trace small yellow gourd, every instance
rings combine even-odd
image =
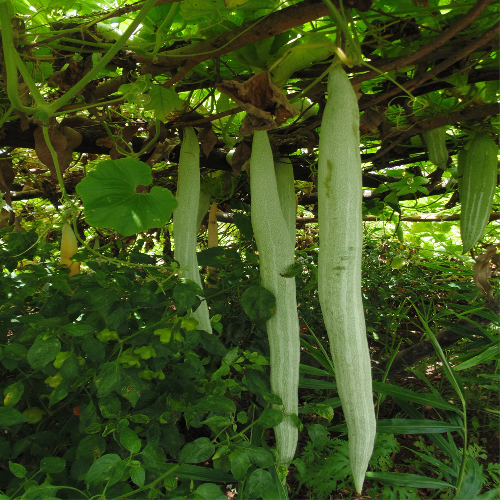
[[[78,252],[78,246],[76,237],[71,227],[68,223],[64,223],[62,229],[61,247],[60,258],[60,263],[67,266],[70,270],[69,277],[80,273],[80,262],[74,261],[71,260],[71,257]]]

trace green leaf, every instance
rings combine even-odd
[[[262,496],[268,490],[272,488],[272,478],[271,474],[267,471],[262,469],[256,469],[249,476],[247,485],[249,492],[253,494],[252,496]]]
[[[475,499],[481,490],[482,488],[483,468],[474,457],[468,456],[467,459],[467,474],[462,484],[460,489],[454,499],[455,500],[464,500]]]
[[[253,228],[251,224],[251,217],[248,215],[237,213],[233,213],[233,221],[236,226],[242,235],[246,240],[251,241],[253,237]]]
[[[137,376],[134,377],[130,374],[126,374],[121,380],[119,394],[126,399],[135,407],[136,403],[139,401],[144,385],[143,381]]]
[[[99,483],[106,481],[112,477],[114,470],[116,464],[121,461],[120,457],[115,454],[107,454],[100,457],[94,462],[92,464],[85,476],[85,481],[90,484],[94,484]]]
[[[259,467],[266,468],[271,467],[274,462],[274,458],[272,454],[268,451],[261,447],[253,446],[249,446],[244,448],[245,452],[253,464]]]
[[[57,493],[61,486],[55,486],[45,483],[29,488],[22,496],[23,500],[57,500]]]
[[[258,420],[260,425],[265,428],[275,427],[282,422],[283,418],[283,413],[281,410],[270,408],[266,408],[262,413]]]
[[[119,387],[120,382],[121,378],[120,367],[116,361],[112,362],[105,363],[101,365],[101,369],[97,375],[94,379],[94,382],[98,390],[97,395],[98,398],[104,397],[110,394]]]
[[[441,433],[462,430],[461,426],[438,420],[425,419],[421,420],[405,419],[386,419],[377,421],[377,432],[381,433],[404,434],[437,433]]]
[[[29,350],[27,356],[28,361],[34,370],[39,370],[54,360],[61,349],[61,344],[59,340],[55,338],[51,338],[47,339],[37,338]]]
[[[205,500],[227,500],[227,496],[224,495],[221,490],[218,486],[212,483],[204,483],[198,487],[195,491],[196,497]]]
[[[14,407],[18,403],[22,396],[24,392],[24,386],[20,381],[15,383],[8,386],[4,389],[4,406],[9,407]]]
[[[174,110],[179,110],[183,107],[183,102],[172,88],[165,89],[160,85],[153,85],[147,95],[151,98],[150,102],[144,106],[144,110],[153,110],[157,119],[163,121],[165,120],[166,115],[168,115]]]
[[[164,452],[162,448],[155,444],[149,441],[141,453],[144,463],[147,468],[164,470],[166,463],[166,457]]]
[[[490,359],[498,359],[500,352],[500,342],[495,342],[494,344],[486,347],[482,352],[475,356],[463,362],[458,365],[453,367],[453,371],[458,371],[470,368],[479,364],[482,364]]]
[[[232,420],[231,418],[223,416],[214,415],[206,419],[201,422],[202,424],[217,427],[225,427],[231,424]]]
[[[473,499],[476,500],[497,500],[498,498],[498,488],[494,488],[494,489],[488,491],[480,495],[478,495]]]
[[[415,474],[387,472],[370,472],[368,471],[365,478],[391,485],[411,487],[422,488],[430,488],[435,489],[448,488],[452,486],[447,482]]]
[[[200,400],[196,406],[203,411],[211,411],[223,413],[236,413],[236,406],[234,402],[230,399],[223,396],[217,395],[206,395]]]
[[[76,187],[77,193],[81,196],[85,211],[86,222],[93,226],[118,230],[123,236],[129,236],[151,228],[162,227],[169,219],[178,202],[169,190],[155,185],[149,193],[137,193],[136,188],[140,185],[149,186],[152,182],[151,168],[146,164],[136,159],[123,158],[115,160],[106,160],[99,163],[95,169],[90,171],[87,175]]]
[[[57,457],[46,457],[41,459],[40,465],[40,469],[49,473],[58,473],[63,471],[66,467],[66,462],[64,459]]]
[[[131,468],[130,473],[131,480],[139,487],[143,487],[145,482],[145,469],[140,466],[135,467]]]
[[[28,418],[21,413],[15,409],[10,407],[0,407],[0,428],[7,428],[10,426],[26,422],[28,422]]]
[[[102,342],[98,340],[93,337],[86,337],[82,342],[82,348],[89,360],[96,363],[100,363],[104,360],[105,356],[105,348]]]
[[[183,479],[188,479],[196,481],[213,482],[220,482],[229,483],[235,479],[232,475],[219,470],[210,469],[210,468],[186,464],[184,464],[174,471],[176,476]]]
[[[389,384],[378,382],[373,382],[373,390],[380,393],[400,398],[406,401],[409,401],[423,405],[448,410],[460,412],[460,409],[453,405],[444,401],[440,401],[432,395],[427,393],[417,393],[407,389]]]
[[[226,355],[227,350],[223,343],[216,336],[200,330],[199,333],[202,345],[205,350],[210,354],[214,356],[222,357]]]
[[[106,449],[106,440],[98,434],[94,434],[83,437],[78,444],[76,452],[76,459],[85,459],[91,462],[95,460],[99,456],[103,455]]]
[[[308,410],[309,412],[314,413],[328,420],[329,421],[333,419],[334,413],[332,406],[325,404],[314,403],[314,404],[309,405]]]
[[[142,414],[136,414],[134,415],[129,415],[128,419],[129,418],[131,422],[138,423],[146,424],[150,422],[151,418],[146,415]]]
[[[131,453],[138,453],[141,447],[141,441],[137,435],[133,430],[127,427],[121,431],[119,436],[120,442],[124,448],[128,450]]]
[[[17,478],[22,478],[26,476],[27,472],[26,468],[20,464],[14,463],[10,461],[9,462],[9,468],[13,475],[14,474]]]
[[[240,302],[247,316],[254,322],[263,322],[269,320],[274,315],[276,308],[276,301],[274,296],[271,292],[259,285],[254,285],[245,290],[241,297]]]
[[[295,46],[286,53],[283,58],[271,71],[271,77],[274,84],[281,87],[294,72],[307,67],[313,63],[327,58],[333,53],[333,45],[329,39],[324,35],[315,33],[303,36],[300,40],[301,44]],[[287,46],[285,45],[282,50],[286,50]]]
[[[201,287],[195,282],[191,280],[187,279],[182,279],[182,282],[175,286],[173,290],[173,294],[177,310],[182,314],[188,310],[192,308],[200,302],[198,296],[203,294]]]
[[[249,468],[251,464],[249,457],[243,452],[241,452],[236,454],[231,460],[231,471],[234,476],[237,480],[243,479],[246,475]]]
[[[70,385],[68,381],[62,381],[58,386],[53,389],[50,395],[49,402],[49,407],[57,403],[66,397],[69,393]]]
[[[196,463],[203,462],[208,459],[214,454],[215,450],[215,444],[211,442],[207,437],[203,437],[197,439],[194,441],[185,445],[180,451],[178,461],[183,464],[186,463]]]
[[[116,291],[103,288],[99,288],[92,292],[91,301],[95,308],[104,316],[109,312],[109,310],[114,302],[119,300],[120,298]]]
[[[312,442],[315,448],[319,450],[323,449],[328,440],[328,435],[327,431],[323,425],[319,424],[306,425],[307,429]]]
[[[255,370],[247,370],[245,376],[242,381],[245,386],[254,394],[259,395],[270,393],[269,380],[265,374]]]
[[[72,323],[66,325],[59,329],[59,333],[65,334],[74,337],[81,337],[93,334],[97,332],[95,328],[89,325],[81,323]]]
[[[241,262],[240,256],[237,250],[229,248],[217,246],[215,247],[208,248],[197,253],[198,264],[201,266],[208,266],[216,268],[225,268],[230,265],[233,265],[237,262]]]
[[[99,406],[101,413],[104,418],[117,418],[121,410],[121,404],[119,398],[111,394],[99,399]]]
[[[225,5],[223,0],[182,0],[180,14],[184,20],[191,20],[203,18],[206,19],[219,18],[221,10],[225,10]]]

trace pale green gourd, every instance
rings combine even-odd
[[[261,285],[273,293],[276,299],[276,311],[273,317],[266,323],[270,346],[271,390],[283,400],[283,406],[274,406],[284,411],[285,418],[275,429],[279,465],[288,466],[293,459],[297,445],[298,431],[289,414],[298,414],[298,386],[300,355],[300,344],[295,282],[294,278],[285,278],[281,275],[294,263],[294,241],[292,245],[291,233],[284,218],[280,202],[271,147],[266,131],[256,131],[254,134],[250,167],[251,207],[251,220],[259,254]]]
[[[275,162],[275,173],[279,199],[286,225],[290,234],[291,243],[295,249],[296,241],[296,204],[293,169],[292,165],[289,159],[285,158]]]
[[[356,96],[347,76],[341,66],[335,66],[330,73],[328,84],[328,99],[322,120],[319,145],[318,178],[318,217],[320,244],[318,267],[318,290],[321,307],[330,342],[337,386],[348,428],[349,451],[350,463],[356,489],[360,494],[373,447],[376,430],[376,422],[373,401],[370,357],[367,340],[361,290],[362,224],[362,174],[359,147],[359,111]]]
[[[471,142],[466,154],[463,169],[463,176],[460,195],[462,206],[461,212],[460,229],[463,246],[463,253],[468,252],[479,240],[483,235],[489,220],[494,194],[497,182],[498,158],[498,147],[494,140],[486,133],[478,133]]]
[[[174,257],[179,264],[183,277],[194,281],[202,287],[201,279],[198,266],[196,251],[197,243],[199,202],[200,198],[200,172],[199,161],[200,149],[197,137],[192,127],[186,127],[180,153],[176,197],[178,205],[173,214],[174,238],[175,245],[174,250]],[[198,329],[213,333],[210,321],[208,307],[206,301],[202,301],[200,306],[193,312],[193,316],[198,322]]]
[[[461,198],[462,198],[462,194],[463,186],[462,188],[466,156],[467,156],[467,151],[465,149],[458,151],[457,158],[457,180],[459,193]]]
[[[446,127],[440,127],[433,129],[424,131],[423,134],[428,151],[428,157],[431,162],[439,168],[445,170],[448,159],[448,151],[446,147]]]
[[[202,224],[203,220],[210,209],[211,197],[210,191],[202,187],[200,191],[199,197],[199,201],[197,218],[197,222],[198,230],[200,229]]]

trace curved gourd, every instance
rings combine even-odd
[[[196,282],[202,288],[196,252],[197,243],[199,202],[200,198],[200,175],[199,158],[200,150],[197,137],[192,127],[186,127],[180,153],[176,198],[179,203],[173,214],[174,238],[174,258],[179,263],[182,276]],[[197,328],[211,333],[212,331],[207,303],[203,300],[199,307],[193,312],[193,316],[198,322]]]
[[[339,66],[335,66],[330,73],[328,83],[328,99],[322,120],[319,145],[318,178],[318,214],[319,234],[318,289],[321,308],[329,338],[337,386],[348,428],[349,450],[350,463],[356,489],[360,494],[373,447],[376,430],[376,422],[373,403],[370,357],[367,341],[361,289],[362,225],[362,174],[359,147],[359,111],[355,93],[344,70]]]
[[[297,309],[295,279],[281,276],[294,262],[294,244],[281,207],[272,153],[266,131],[255,131],[254,135],[250,165],[251,209],[251,220],[259,254],[261,282],[262,286],[273,293],[276,299],[276,313],[266,324],[270,347],[271,390],[282,398],[283,406],[274,406],[283,410],[285,415],[284,419],[275,429],[277,451],[280,465],[288,466],[293,459],[297,445],[298,431],[289,414],[298,414],[298,386],[300,355],[299,325]]]

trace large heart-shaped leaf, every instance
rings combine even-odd
[[[168,189],[156,186],[148,193],[135,191],[138,185],[147,186],[152,182],[151,168],[146,164],[136,159],[125,158],[114,160],[106,160],[99,163],[76,187],[77,193],[81,196],[85,211],[86,222],[93,226],[114,229],[126,237],[151,228],[163,226],[169,219],[173,211],[177,206],[177,202],[172,194]]]

